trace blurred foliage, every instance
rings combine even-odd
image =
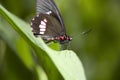
[[[69,35],[73,35],[73,40],[70,45],[71,45],[71,49],[78,53],[78,54],[82,61],[85,68],[85,72],[88,80],[119,80],[120,78],[120,71],[119,73],[120,61],[120,33],[120,1],[118,0],[55,0],[55,1],[58,6],[60,10],[65,23],[67,32]],[[21,80],[30,80],[32,76],[30,75],[34,74],[25,68],[33,62],[25,62],[29,64],[28,65],[24,65],[19,59],[19,57],[15,54],[17,54],[14,48],[18,45],[11,45],[5,41],[7,40],[4,35],[4,32],[0,32],[0,80],[2,80],[4,76],[3,76],[2,72],[3,72],[10,77],[14,77],[15,79],[12,80],[16,80],[16,76],[15,78],[14,76],[16,71],[20,73],[25,73],[22,75],[17,75],[17,77]],[[35,0],[0,0],[0,3],[12,13],[29,22],[31,18],[35,15]],[[15,35],[14,38],[10,38],[12,39],[16,39],[16,43],[18,41],[24,41],[17,35]],[[92,29],[93,30],[85,35],[77,35],[87,30]],[[20,68],[24,70],[24,72],[18,71],[17,67],[13,69],[12,68],[13,65],[16,66],[20,66]],[[18,33],[12,33],[15,31],[8,28],[6,28],[9,33],[13,34],[13,35]],[[26,44],[25,47],[27,47],[24,51],[28,53],[30,49],[26,43],[24,42]],[[9,64],[10,61],[15,62],[12,64]],[[11,67],[11,70],[7,69]],[[14,55],[11,53],[15,53]],[[14,58],[18,58],[14,60]],[[7,67],[3,66],[7,65]],[[18,62],[19,60],[19,63],[15,63]],[[21,78],[25,77],[24,78],[24,79]],[[13,56],[8,56],[11,55]]]

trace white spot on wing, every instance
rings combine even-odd
[[[45,25],[47,24],[43,21],[41,21],[41,25]]]
[[[33,28],[31,26],[31,31],[33,31]]]
[[[35,18],[31,19],[34,20],[35,20]]]
[[[40,32],[40,34],[44,34],[44,32]]]
[[[47,19],[44,19],[44,22],[47,22]]]
[[[42,32],[47,30],[45,29],[40,29],[41,32],[42,30]]]
[[[52,12],[53,11],[50,11],[46,12],[46,14],[51,14]]]
[[[44,25],[39,25],[39,28],[46,28],[46,26]]]
[[[35,15],[38,17],[39,17],[39,14]]]

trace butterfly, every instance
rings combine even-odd
[[[31,28],[34,35],[34,36],[39,37],[37,36],[41,36],[43,40],[45,40],[47,42],[56,41],[60,43],[60,44],[64,44],[67,43],[72,40],[72,38],[66,34],[66,31],[64,23],[60,13],[54,1],[52,0],[36,0],[36,16],[33,18],[32,19],[30,23]]]

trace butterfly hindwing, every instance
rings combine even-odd
[[[55,37],[60,35],[64,35],[66,33],[63,32],[62,34],[61,31],[62,31],[60,23],[56,20],[57,19],[49,15],[45,14],[42,14],[42,13],[38,15],[31,20],[32,25],[31,23],[32,31],[34,34],[35,35],[37,36],[42,35],[44,37],[48,36],[51,37]]]

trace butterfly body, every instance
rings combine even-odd
[[[51,41],[56,41],[60,43],[61,44],[67,43],[72,40],[72,38],[66,35],[66,33],[63,21],[59,12],[54,2],[52,1],[54,0],[37,0],[37,14],[31,21],[31,23],[30,23],[33,34],[37,37],[40,36],[46,41],[50,42]]]

